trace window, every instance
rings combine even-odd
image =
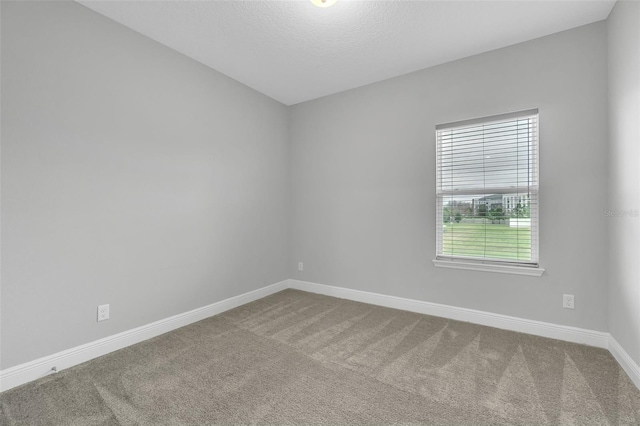
[[[530,275],[541,275],[544,270],[538,268],[538,109],[440,125],[436,126],[437,156],[436,198],[437,203],[436,226],[437,244],[435,265],[442,266],[519,273]]]

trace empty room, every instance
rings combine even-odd
[[[0,1],[0,248],[0,425],[392,424],[640,425],[640,2],[633,0],[349,0],[231,1],[149,0]]]

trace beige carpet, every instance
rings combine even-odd
[[[381,424],[396,423],[463,424],[640,424],[640,394],[610,354],[605,350],[291,290],[287,290],[255,302],[0,394],[0,424],[5,425],[163,425],[239,423],[300,424]]]

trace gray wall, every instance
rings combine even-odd
[[[638,264],[640,257],[640,217],[633,215],[640,210],[640,147],[640,3],[633,1],[618,1],[608,20],[609,85],[610,171],[608,209],[619,215],[608,218],[610,237],[609,326],[612,336],[621,344],[636,363],[640,364],[640,275]]]
[[[2,2],[2,143],[1,176],[2,229],[1,368],[5,368],[277,282],[287,277],[603,331],[610,330],[636,361],[640,362],[640,294],[637,286],[638,218],[606,218],[603,209],[638,209],[638,95],[638,46],[638,3],[617,3],[610,20],[468,58],[288,108],[226,77],[72,2]],[[435,268],[435,142],[435,124],[535,107],[541,110],[541,264],[548,271],[540,278]],[[111,320],[95,322],[97,304],[111,303]],[[561,309],[561,294],[576,294],[576,310]],[[611,97],[607,93],[607,27],[609,47]],[[297,261],[305,261],[305,271],[297,272]],[[609,119],[612,145],[607,149]]]
[[[1,307],[2,369],[287,279],[289,190],[287,109],[282,105],[226,77],[81,6],[70,2],[2,2],[2,294]],[[96,323],[96,305],[110,303],[111,320]]]
[[[291,278],[480,310],[601,331],[607,331],[607,223],[602,212],[607,176],[607,99],[606,22],[601,22],[435,67],[367,86],[294,106],[291,117],[293,220]],[[541,278],[436,268],[431,261],[435,256],[435,124],[520,110],[536,107],[540,109],[541,182],[540,263],[547,271]],[[562,293],[575,294],[575,310],[562,309]],[[296,261],[304,261],[304,272],[298,272]]]

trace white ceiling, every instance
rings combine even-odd
[[[167,1],[77,0],[86,6],[287,105],[291,105],[461,58],[605,19],[616,0],[548,0],[402,1],[394,0],[364,1],[340,0],[332,7],[324,9],[316,7],[308,0],[270,1],[195,1],[179,0]]]

